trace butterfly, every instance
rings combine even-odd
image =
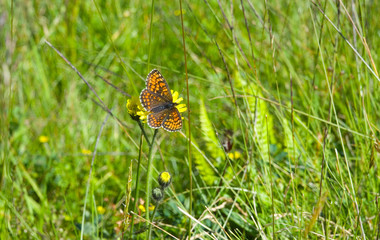
[[[154,69],[148,74],[146,81],[146,88],[141,91],[140,97],[140,101],[142,105],[149,114],[147,117],[147,122],[150,127],[156,129],[163,127],[166,131],[173,132],[180,131],[182,127],[182,119],[180,113],[176,107],[179,104],[173,102],[173,98],[169,87],[166,81],[162,75],[158,70]]]

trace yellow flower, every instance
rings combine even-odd
[[[173,103],[176,103],[177,104],[176,107],[180,113],[183,112],[185,112],[187,109],[186,104],[178,104],[183,101],[183,99],[181,96],[179,99],[179,93],[176,91],[171,90],[171,91],[173,98]]]
[[[140,212],[146,212],[146,209],[141,203],[138,208],[140,208],[138,209],[142,211]]]
[[[98,205],[97,210],[99,214],[104,214],[106,210],[104,207],[100,206],[99,207]]]
[[[232,152],[228,153],[228,157],[233,160],[236,160],[240,158],[241,157],[241,153],[237,151]]]
[[[81,152],[82,154],[87,155],[91,155],[92,153],[90,150],[86,149],[82,149]]]
[[[160,174],[158,178],[158,181],[159,183],[162,188],[163,189],[164,189],[170,185],[172,177],[171,176],[169,172],[165,171],[161,173]]]
[[[145,205],[144,207],[141,203],[138,207],[140,211],[141,209],[141,212],[146,212],[146,210]],[[155,206],[154,205],[150,205],[149,207],[149,211],[150,211],[154,210]]]
[[[149,211],[153,211],[155,208],[155,206],[154,205],[150,205],[149,207]]]
[[[39,142],[42,143],[47,143],[49,140],[50,139],[46,136],[43,135],[39,136]]]
[[[134,96],[127,100],[127,102],[126,106],[129,114],[133,120],[135,120],[142,119],[140,120],[146,119],[146,117],[149,113],[145,111],[140,102],[139,97],[135,96]]]

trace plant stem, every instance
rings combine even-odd
[[[148,224],[149,222],[149,208],[151,189],[151,180],[150,176],[152,175],[153,166],[152,162],[153,158],[153,149],[154,143],[158,130],[159,129],[155,129],[154,134],[152,139],[151,144],[149,148],[149,156],[147,168],[146,190],[146,200],[145,204],[146,208],[146,220]],[[147,239],[150,239],[149,230],[147,233]]]
[[[149,225],[149,227],[148,234],[150,240],[151,238],[151,234],[152,226],[154,220],[154,218],[156,211],[159,206],[159,202],[157,202],[156,207],[155,205],[154,211],[152,215],[152,219],[151,222],[152,224]]]
[[[150,19],[149,34],[149,38],[148,55],[148,62],[147,64],[148,72],[150,72],[150,66],[151,50],[151,45],[152,29],[153,22],[154,8],[154,0],[152,0],[151,5],[151,14]]]
[[[142,151],[143,135],[143,131],[140,137],[139,153],[138,160],[137,170],[135,182],[136,182],[135,191],[134,201],[133,208],[133,212],[136,212],[136,205],[138,204],[139,194],[139,183],[140,171],[141,161]],[[133,239],[132,238],[134,223],[134,214],[132,214],[131,225],[130,233],[129,235],[129,239]],[[140,121],[139,124],[141,124]],[[124,229],[123,230],[124,232]],[[123,237],[122,238],[123,240]]]
[[[144,137],[145,137],[146,142],[147,140],[148,145],[152,145],[151,144],[146,133],[141,121],[139,120],[137,121],[140,128]]]
[[[189,86],[188,79],[187,58],[186,52],[186,48],[185,33],[183,19],[182,0],[179,0],[180,4],[181,27],[182,31],[182,38],[184,54],[184,61],[186,81],[187,97],[187,101],[188,123],[188,151],[189,173],[190,189],[189,194],[189,213],[191,216],[192,212],[193,192],[192,166],[191,149],[191,118],[190,111],[191,113],[190,106]],[[191,239],[191,229],[192,225],[191,220],[189,217],[188,232],[188,239]]]

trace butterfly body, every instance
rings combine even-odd
[[[173,98],[169,87],[166,81],[158,70],[154,69],[148,75],[146,81],[146,88],[141,92],[140,96],[140,100],[142,105],[149,114],[147,118],[147,122],[150,127],[157,129],[162,127],[166,130],[171,132],[180,131],[182,127],[182,119],[180,113],[176,107],[177,103],[173,102]]]
[[[177,104],[175,103],[170,103],[160,106],[156,107],[150,111],[154,113],[155,113],[166,110],[166,109],[170,109],[174,107],[174,109]]]

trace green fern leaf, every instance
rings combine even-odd
[[[203,99],[201,99],[200,104],[200,126],[203,133],[203,140],[205,141],[207,150],[214,159],[222,158],[224,157],[224,153],[221,149],[212,124],[208,116],[207,112]]]
[[[274,144],[275,142],[273,123],[273,117],[270,113],[268,109],[267,103],[263,100],[258,98],[252,97],[247,97],[246,102],[250,111],[249,117],[253,123],[254,137],[254,141],[256,142],[260,154],[262,159],[267,160],[269,159],[268,143]],[[262,98],[263,96],[260,89],[254,84],[248,83],[242,78],[237,71],[234,76],[235,81],[237,86],[244,91],[246,95],[250,95],[260,97]],[[268,133],[266,132],[268,128]],[[269,139],[267,138],[269,134]]]
[[[215,167],[212,166],[210,160],[206,158],[205,154],[201,151],[198,145],[195,140],[195,139],[192,140],[193,148],[193,153],[195,165],[200,175],[204,181],[207,185],[213,185],[217,179],[217,176],[215,172],[216,171]]]

